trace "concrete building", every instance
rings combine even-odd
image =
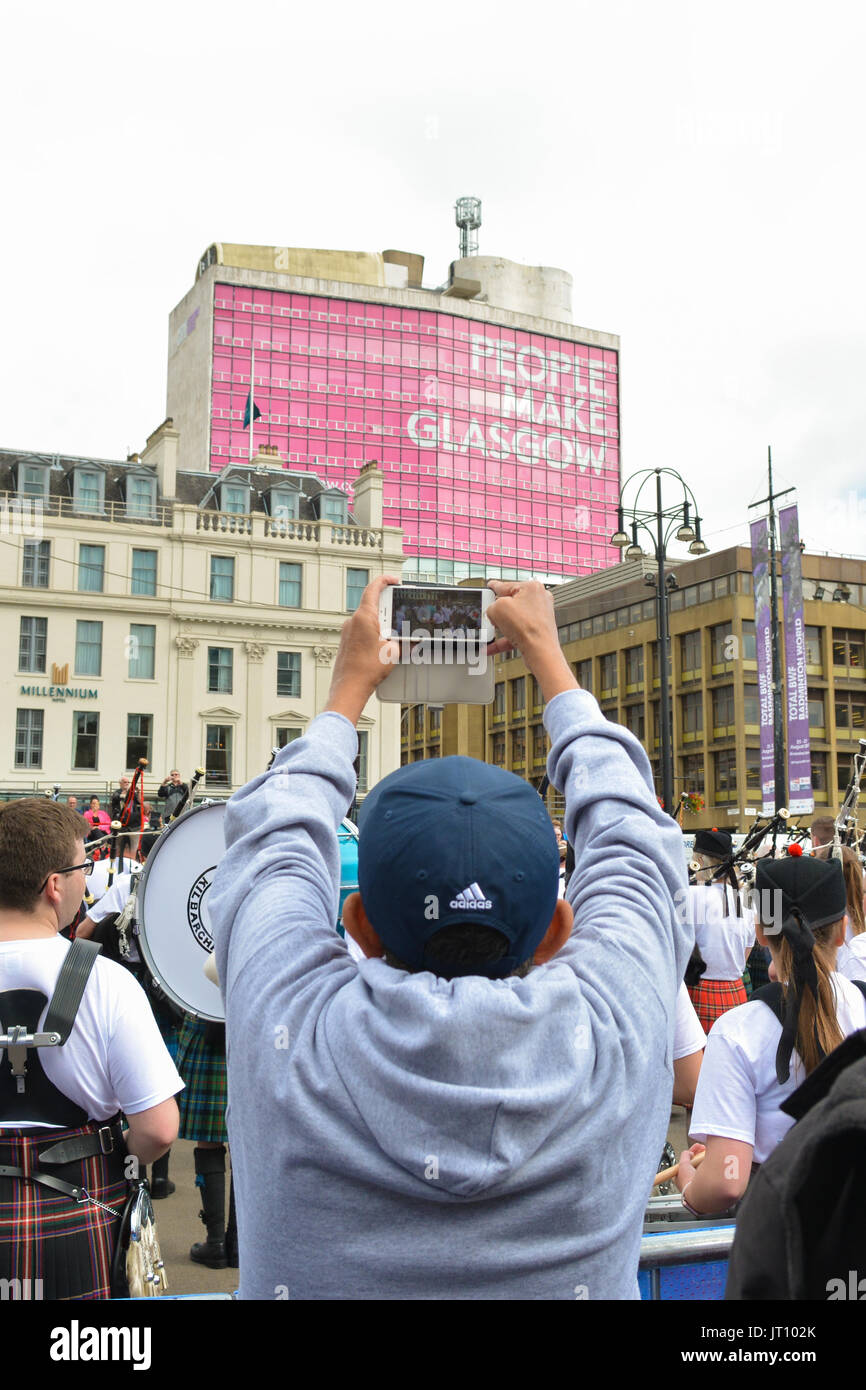
[[[205,792],[227,794],[267,767],[271,749],[300,735],[325,703],[343,622],[369,579],[403,563],[402,533],[382,523],[382,473],[372,462],[357,479],[351,510],[346,495],[312,473],[289,469],[265,449],[246,465],[234,465],[219,475],[178,467],[182,437],[169,419],[149,438],[143,454],[121,462],[0,450],[0,521],[5,529],[0,557],[0,615],[14,661],[0,682],[6,717],[6,746],[0,757],[2,791],[24,793],[60,785],[62,793],[103,795],[144,756],[148,759],[147,796],[175,766],[187,782],[197,764],[206,768]],[[360,721],[359,794],[398,764],[399,708],[372,699]]]
[[[688,792],[704,799],[703,810],[682,816],[687,832],[716,825],[743,832],[761,807],[758,693],[751,555],[747,547],[735,547],[691,561],[670,561],[680,587],[670,595],[670,662],[675,793]],[[649,753],[660,795],[659,677],[654,588],[655,560],[620,563],[604,573],[560,585],[554,596],[561,643],[581,685],[594,693],[607,717],[632,729]],[[866,561],[803,554],[805,625],[814,814],[835,813],[845,795],[859,738],[866,737]],[[434,729],[430,714],[412,710],[401,732],[401,761],[460,752],[509,768],[539,786],[550,749],[542,723],[543,706],[537,685],[518,655],[498,657],[494,705],[458,712],[446,711]],[[553,813],[562,811],[562,800],[551,791],[548,802]]]
[[[248,460],[251,430],[243,425],[251,393],[261,416],[251,428],[285,466],[310,472],[349,493],[368,459],[380,460],[384,477],[384,521],[404,531],[407,577],[455,583],[479,571],[508,578],[537,577],[553,582],[606,568],[617,558],[610,543],[619,491],[619,338],[571,324],[571,275],[553,268],[524,266],[493,256],[468,255],[452,263],[445,284],[423,288],[423,256],[394,250],[370,253],[214,243],[199,261],[195,283],[169,316],[167,411],[182,435],[186,468],[216,472]]]

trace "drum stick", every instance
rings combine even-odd
[[[679,1171],[680,1164],[678,1163],[657,1173],[653,1181],[653,1187],[676,1178]],[[699,1167],[706,1155],[706,1151],[702,1150],[691,1161],[694,1168]]]

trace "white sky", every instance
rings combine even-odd
[[[193,283],[198,256],[213,240],[371,250],[398,247],[426,255],[425,285],[440,285],[459,249],[453,201],[467,193],[483,199],[482,253],[564,268],[574,275],[574,322],[621,334],[623,473],[663,465],[680,470],[697,495],[711,549],[747,539],[747,503],[766,494],[766,445],[772,444],[776,486],[798,486],[801,534],[811,549],[866,555],[866,506],[863,278],[866,9],[853,3],[648,3],[644,0],[364,6],[339,0],[305,10],[286,3],[60,4],[51,2],[5,11],[0,113],[5,192],[2,374],[5,390],[0,446],[119,458],[136,449],[165,416],[167,313]]]

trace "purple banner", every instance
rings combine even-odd
[[[753,585],[755,605],[756,647],[760,717],[761,784],[763,815],[772,814],[775,808],[774,740],[769,555],[769,531],[767,518],[752,522],[750,529],[753,569]]]
[[[814,809],[811,775],[811,761],[801,560],[797,509],[795,505],[779,511],[781,547],[785,645],[788,767],[788,807],[792,815],[811,813]]]

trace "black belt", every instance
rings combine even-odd
[[[38,1153],[39,1164],[61,1165],[97,1155],[109,1155],[116,1151],[125,1152],[122,1126],[118,1123],[102,1125],[95,1133],[59,1142]]]

